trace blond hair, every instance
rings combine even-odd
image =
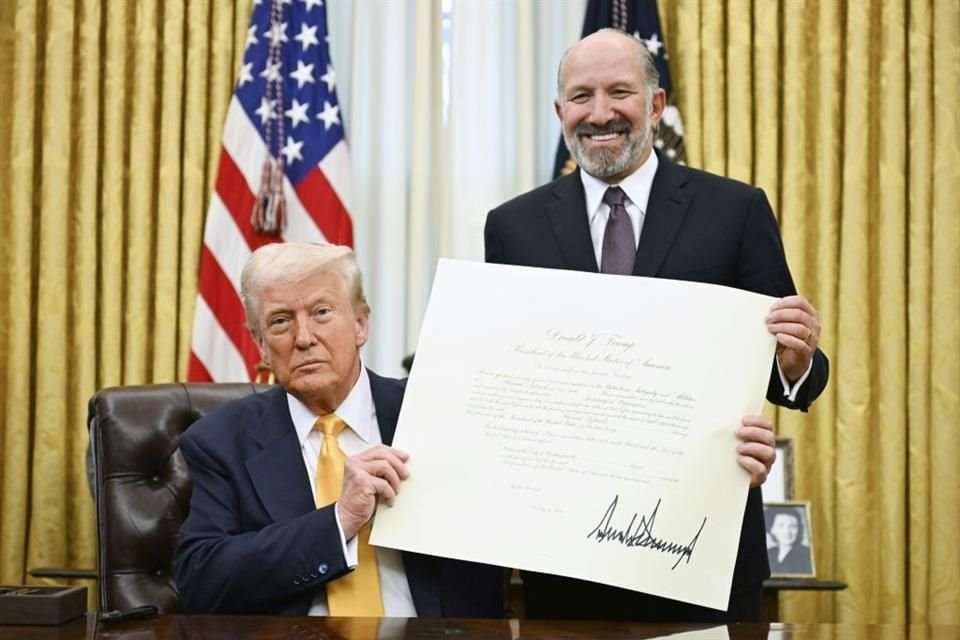
[[[265,288],[284,282],[296,282],[324,272],[334,271],[342,275],[355,313],[369,315],[370,309],[363,291],[362,276],[353,251],[350,247],[323,243],[295,242],[267,244],[254,251],[244,266],[241,277],[241,298],[246,314],[247,326],[254,335],[260,337],[259,322],[262,292]]]

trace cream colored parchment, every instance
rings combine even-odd
[[[440,260],[393,445],[410,453],[409,474],[393,507],[379,506],[372,535],[374,545],[580,578],[722,609],[728,600],[750,476],[736,463],[736,428],[743,415],[761,413],[776,343],[763,321],[774,298],[718,286],[676,281]]]

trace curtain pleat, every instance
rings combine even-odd
[[[3,303],[6,310],[5,321],[3,412],[3,489],[0,493],[0,579],[6,584],[22,583],[26,564],[30,499],[32,484],[30,465],[34,443],[34,353],[33,315],[37,308],[35,295],[36,277],[34,247],[35,229],[34,176],[38,159],[37,138],[39,127],[37,90],[38,62],[42,41],[39,36],[43,26],[42,7],[25,0],[3,16],[12,22],[12,37],[6,41],[13,47],[13,55],[6,58],[12,65],[12,88],[1,111],[9,118],[5,156],[6,197],[2,227],[6,230]]]
[[[37,103],[33,118],[41,124],[38,136],[41,148],[33,181],[38,209],[52,213],[35,219],[36,305],[31,311],[34,333],[35,390],[34,443],[29,459],[31,472],[30,517],[27,562],[33,566],[40,558],[51,558],[53,564],[65,564],[70,536],[70,502],[63,496],[73,495],[75,487],[70,486],[70,467],[62,463],[64,459],[75,459],[85,443],[75,437],[79,431],[71,420],[76,417],[69,391],[69,378],[59,374],[68,368],[75,310],[69,303],[74,277],[69,258],[77,239],[71,232],[78,217],[71,197],[72,153],[70,124],[74,116],[73,90],[74,66],[73,46],[74,38],[73,1],[49,3],[46,7],[46,36],[37,51],[43,62],[41,79],[36,88]]]
[[[101,160],[100,169],[101,198],[99,216],[99,270],[98,321],[99,325],[98,354],[99,375],[95,386],[102,387],[118,385],[124,382],[122,361],[126,337],[123,332],[124,286],[124,260],[125,252],[124,229],[127,207],[127,201],[125,185],[130,132],[128,104],[133,89],[129,86],[129,38],[132,3],[120,2],[104,2],[104,60],[101,75],[101,97],[103,118],[94,125],[100,130]]]
[[[923,463],[934,441],[931,405],[933,336],[930,330],[934,311],[932,292],[932,269],[934,160],[933,153],[912,153],[908,154],[908,207],[911,213],[906,231],[909,262],[907,274],[908,367],[907,371],[908,417],[908,482],[911,498],[909,505],[907,537],[915,546],[909,557],[907,569],[911,576],[925,575],[932,560],[930,514],[933,508],[932,493],[935,482],[930,465]],[[908,39],[908,109],[912,124],[907,130],[909,150],[934,146],[933,91],[933,12],[930,3],[910,2]],[[930,600],[930,580],[912,580],[909,585],[909,619],[923,619]]]
[[[72,189],[72,238],[69,263],[66,268],[73,281],[70,285],[70,340],[64,364],[72,370],[66,397],[71,405],[67,422],[70,442],[70,459],[79,460],[85,458],[87,437],[86,414],[86,396],[89,390],[89,382],[97,377],[98,244],[99,181],[98,170],[100,156],[99,131],[93,127],[81,127],[76,133],[76,143],[72,149],[71,185]],[[100,118],[100,100],[102,7],[98,0],[79,0],[74,14],[77,22],[73,54],[76,60],[74,95],[75,122],[97,122]],[[69,474],[69,492],[67,566],[91,566],[94,560],[95,528],[90,515],[91,495],[85,464],[65,465]]]
[[[726,46],[726,4],[722,2],[708,2],[701,3],[700,12],[701,75],[699,79],[702,96],[702,137],[703,161],[700,167],[709,172],[725,175],[727,171],[727,139]],[[681,105],[681,115],[684,110]]]
[[[752,36],[752,67],[748,71],[753,77],[753,94],[755,131],[753,142],[753,154],[755,161],[752,167],[752,183],[764,189],[775,212],[780,211],[780,174],[777,168],[780,164],[781,138],[780,106],[782,99],[780,60],[781,44],[778,35],[780,29],[781,11],[777,2],[758,2],[753,5]]]
[[[14,488],[14,481],[7,485],[9,466],[4,455],[0,455],[0,579],[4,574],[4,567],[22,556],[22,542],[14,533],[20,531],[12,526],[4,527],[2,523],[10,505],[16,505],[23,492],[23,485]],[[0,83],[0,113],[10,114],[12,98],[15,40],[14,19],[16,6],[12,3],[0,3],[0,70],[10,70],[8,82]],[[8,399],[9,360],[0,364],[0,410],[0,450],[6,451],[17,446],[12,439],[23,439],[20,433],[5,429],[8,413]],[[9,308],[11,249],[9,242],[0,242],[0,308]],[[11,153],[0,153],[0,202],[11,203],[10,179],[2,177],[11,175]],[[12,117],[0,115],[0,149],[11,149],[11,131]],[[9,324],[5,316],[0,316],[0,353],[8,354],[10,341]],[[8,433],[12,442],[6,441]],[[0,222],[6,222],[6,218],[0,218]],[[4,489],[9,486],[9,494]]]
[[[960,619],[960,547],[956,543],[960,511],[960,437],[957,426],[960,421],[960,322],[960,217],[957,213],[960,190],[960,113],[955,104],[960,88],[960,6],[955,3],[932,0],[933,8],[933,181],[932,226],[935,230],[930,247],[932,255],[931,296],[934,306],[929,328],[918,328],[931,334],[931,356],[930,403],[931,447],[910,459],[913,464],[930,466],[932,491],[929,515],[931,559],[928,572],[919,574],[930,581],[929,600],[925,609],[932,622],[957,623]]]
[[[877,427],[879,431],[875,449],[876,483],[880,488],[878,540],[874,548],[875,558],[874,575],[884,576],[875,595],[880,608],[880,622],[905,622],[908,617],[902,593],[906,578],[904,558],[886,551],[898,547],[906,538],[906,507],[909,495],[906,489],[906,393],[906,349],[907,345],[906,308],[906,245],[903,238],[909,213],[906,194],[906,96],[906,8],[903,0],[885,0],[875,14],[875,31],[879,36],[879,60],[872,72],[873,90],[877,95],[877,148],[874,172],[878,197],[871,270],[875,274],[869,290],[883,292],[875,300],[877,324],[875,342],[882,347],[877,349],[876,376],[871,382],[881,391],[877,397]],[[885,336],[900,336],[900,339],[886,340]]]
[[[154,355],[151,336],[155,327],[150,301],[153,281],[152,275],[158,252],[157,241],[158,200],[157,175],[159,131],[157,96],[161,85],[161,72],[158,53],[161,24],[157,0],[142,0],[131,5],[134,33],[132,52],[134,71],[131,75],[129,89],[131,93],[129,143],[127,159],[126,204],[123,222],[124,265],[123,282],[123,336],[132,348],[123,349],[123,379],[125,384],[142,384],[149,380],[150,361]]]
[[[750,0],[731,0],[726,9],[726,66],[725,76],[726,134],[730,140],[736,140],[737,144],[725,144],[727,176],[750,183],[753,179],[754,151],[754,126],[756,109],[753,101],[754,91],[754,77],[752,71],[753,49],[753,31],[750,19],[735,19],[736,16],[750,17]]]
[[[180,251],[180,226],[184,217],[193,220],[182,213],[180,187],[183,183],[184,88],[188,69],[183,53],[186,49],[185,27],[186,11],[184,0],[164,0],[159,49],[157,64],[158,72],[156,82],[159,87],[159,129],[156,145],[158,153],[155,218],[156,224],[155,258],[153,268],[149,270],[152,277],[152,298],[150,302],[152,354],[174,354],[174,357],[160,358],[154,357],[147,361],[151,367],[150,379],[176,379],[179,373],[178,350],[178,309],[180,285],[178,264],[190,262]]]

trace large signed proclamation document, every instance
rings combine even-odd
[[[393,445],[410,453],[409,474],[393,507],[379,505],[370,542],[376,545],[589,580],[726,610],[750,476],[737,463],[735,430],[744,414],[761,414],[776,342],[764,323],[773,298],[718,286],[667,280],[441,260],[436,275]]]

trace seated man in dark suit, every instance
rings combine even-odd
[[[772,365],[767,397],[772,403],[805,411],[827,385],[828,361],[817,346],[821,328],[816,310],[794,288],[775,219],[764,193],[754,187],[675,164],[654,150],[654,133],[664,112],[666,99],[653,58],[637,37],[606,28],[583,39],[566,53],[559,66],[556,108],[566,144],[580,167],[576,172],[514,198],[489,212],[484,233],[487,262],[674,279],[722,285],[777,297],[766,320],[767,330],[777,338],[777,355]],[[660,621],[735,622],[760,620],[763,580],[769,576],[760,488],[774,459],[772,424],[762,416],[745,416],[738,428],[738,460],[751,477],[729,603],[725,612],[577,580],[529,572],[523,575],[527,617],[618,619]],[[702,310],[703,332],[711,332],[710,308]],[[716,376],[737,375],[738,362],[730,362],[727,370],[714,372]],[[718,455],[734,455],[734,451],[718,451]]]
[[[391,447],[406,381],[380,377],[362,366],[359,351],[368,338],[368,310],[354,253],[347,247],[304,243],[267,244],[253,253],[243,271],[241,289],[248,324],[265,363],[271,367],[280,386],[227,404],[191,426],[179,442],[194,484],[190,509],[174,559],[174,571],[184,609],[190,612],[259,613],[296,615],[500,617],[503,611],[502,569],[369,546],[369,526],[379,497],[392,505],[407,474],[407,454]]]

